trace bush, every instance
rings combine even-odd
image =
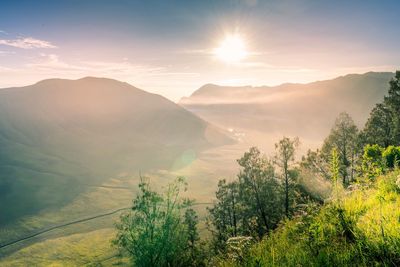
[[[385,166],[383,162],[382,154],[384,150],[382,147],[376,144],[374,145],[369,145],[369,144],[364,147],[364,152],[362,158],[362,173],[366,175],[369,178],[374,178],[382,174]]]
[[[191,266],[195,263],[197,267],[204,265],[197,257],[198,251],[197,214],[190,208],[191,202],[186,199],[181,198],[180,193],[185,189],[186,185],[183,178],[179,178],[173,183],[171,183],[163,194],[159,194],[151,189],[148,181],[142,180],[139,186],[140,191],[133,203],[132,211],[121,216],[121,221],[116,225],[117,229],[117,236],[114,242],[119,248],[128,253],[132,260],[133,265],[138,267],[155,266]]]
[[[387,166],[387,167],[392,168],[397,167],[399,166],[400,158],[400,148],[398,145],[397,147],[393,146],[388,146],[383,152],[382,154],[383,158],[384,159]]]

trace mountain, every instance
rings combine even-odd
[[[15,88],[0,89],[0,224],[10,222],[24,215],[35,213],[43,209],[57,208],[66,203],[88,187],[98,185],[106,179],[124,173],[137,174],[141,171],[156,169],[168,170],[184,166],[183,154],[188,153],[195,154],[205,149],[232,142],[222,131],[206,122],[190,112],[161,96],[143,91],[128,84],[109,79],[87,77],[77,80],[52,79],[42,81],[30,86]]]
[[[190,97],[182,98],[179,104],[203,118],[224,128],[239,129],[243,131],[257,131],[263,133],[275,133],[281,135],[296,135],[302,138],[320,141],[326,136],[336,117],[341,112],[346,111],[352,116],[358,126],[362,126],[365,122],[370,111],[376,103],[380,102],[388,90],[388,82],[395,74],[389,72],[381,73],[369,72],[364,74],[351,74],[333,79],[305,84],[284,84],[272,87],[265,86],[259,87],[245,86],[237,87],[221,86],[208,84],[195,91]]]

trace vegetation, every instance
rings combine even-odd
[[[232,237],[243,236],[250,236],[260,239],[270,230],[276,227],[282,216],[283,207],[281,203],[280,184],[275,178],[275,171],[271,161],[261,154],[257,148],[253,147],[247,152],[244,155],[238,162],[242,169],[238,175],[237,179],[231,182],[223,180],[219,181],[216,197],[217,201],[214,206],[209,210],[210,214],[209,227],[213,235],[213,247],[217,253],[225,251],[228,239]]]
[[[395,78],[391,80],[388,95],[384,99],[383,103],[378,103],[372,111],[364,129],[362,135],[364,143],[369,144],[377,144],[383,147],[387,147],[391,145],[400,145],[400,75],[400,71],[396,71]]]
[[[282,170],[284,184],[285,200],[284,199],[285,207],[285,214],[287,218],[289,218],[290,212],[289,208],[290,204],[289,193],[290,195],[290,180],[293,180],[294,173],[290,169],[290,164],[294,161],[295,151],[296,147],[300,144],[298,138],[292,140],[286,137],[285,137],[275,145],[277,152],[275,158],[277,164]]]
[[[164,194],[160,194],[150,189],[149,182],[142,178],[140,185],[139,183],[140,192],[133,203],[132,212],[122,215],[120,223],[117,226],[118,232],[117,237],[114,243],[122,248],[129,253],[135,266],[182,266],[201,265],[201,258],[198,258],[198,246],[197,217],[193,209],[190,209],[191,201],[181,198],[180,194],[185,188],[185,184],[183,178],[179,178],[173,183],[168,186]]]
[[[329,135],[325,140],[320,150],[310,151],[299,162],[295,162],[295,155],[299,142],[297,138],[292,139],[285,137],[275,145],[276,153],[271,160],[264,155],[254,146],[237,161],[242,170],[233,181],[219,180],[215,204],[209,209],[208,226],[211,236],[207,241],[209,246],[200,245],[196,213],[190,209],[190,201],[181,200],[179,196],[182,180],[178,179],[162,196],[150,189],[148,183],[142,181],[140,185],[141,194],[137,196],[131,213],[123,216],[118,227],[119,231],[115,243],[129,253],[135,266],[307,266],[400,266],[400,171],[398,167],[400,162],[400,149],[398,145],[400,129],[399,117],[400,111],[400,71],[390,83],[389,94],[382,103],[375,107],[363,130],[359,131],[349,114],[341,113],[336,120]],[[330,181],[332,188],[330,197],[321,202],[301,182],[305,175],[312,180],[321,177]],[[212,258],[207,263],[204,258]]]
[[[332,150],[336,148],[340,161],[339,170],[343,185],[346,186],[352,181],[354,181],[355,163],[356,158],[358,153],[358,147],[357,140],[358,130],[354,122],[348,113],[343,112],[338,116],[332,129],[328,137],[326,138],[322,147],[322,155],[327,162]]]
[[[347,195],[341,194],[338,201],[332,201],[322,207],[310,205],[306,213],[282,224],[279,228],[249,250],[248,256],[243,259],[243,265],[248,266],[398,266],[400,262],[400,225],[398,219],[400,215],[400,187],[395,183],[398,179],[399,171],[381,177],[370,187],[356,189]],[[233,259],[227,259],[221,262],[221,266],[239,266]]]

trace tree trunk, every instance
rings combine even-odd
[[[287,166],[285,166],[285,171],[284,169],[285,175],[285,213],[287,218],[289,218],[289,188],[288,173]]]

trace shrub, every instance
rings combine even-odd
[[[384,165],[383,161],[382,154],[384,150],[382,147],[376,144],[374,145],[369,145],[369,144],[364,147],[364,151],[362,159],[362,172],[369,178],[373,178],[378,176],[382,174],[384,170]]]
[[[398,167],[400,159],[400,148],[398,145],[397,147],[393,146],[388,146],[383,152],[382,154],[383,158],[384,159],[387,166],[387,167],[391,168]]]

